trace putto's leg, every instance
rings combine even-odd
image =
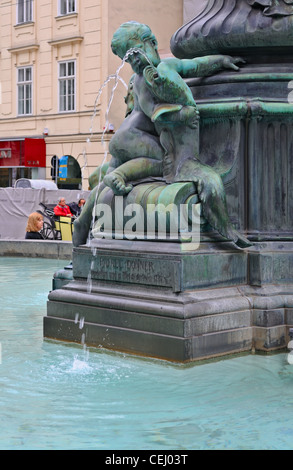
[[[135,181],[152,176],[155,177],[162,176],[163,171],[163,167],[162,162],[152,159],[141,157],[127,162],[121,165],[117,168],[105,176],[103,182],[106,186],[110,187],[116,195],[124,195],[129,193],[132,189],[132,185],[127,182],[131,181]]]
[[[153,125],[149,133],[147,129],[142,131],[140,127],[136,127],[137,123],[136,120],[133,126],[131,126],[131,119],[126,119],[120,128],[112,138],[109,144],[109,152],[115,159],[117,163],[116,167],[126,162],[143,156],[150,159],[158,160],[162,160],[164,153],[162,146],[161,147],[159,136],[157,135]],[[150,127],[150,123],[146,121],[141,124],[143,125],[147,123]],[[128,125],[126,127],[126,120]]]

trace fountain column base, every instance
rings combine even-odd
[[[50,293],[47,314],[44,320],[44,337],[57,340],[81,343],[90,346],[182,363],[248,351],[261,351],[266,352],[286,348],[289,328],[293,323],[293,283],[291,265],[293,258],[292,243],[257,245],[247,252],[237,250],[223,242],[202,242],[198,250],[194,252],[183,252],[180,243],[135,242],[115,240],[102,240],[94,242],[94,247],[81,246],[73,250],[73,279]]]

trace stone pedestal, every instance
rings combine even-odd
[[[114,240],[94,241],[92,247],[83,246],[73,249],[73,277],[60,289],[52,291],[49,296],[47,316],[44,320],[44,334],[46,338],[82,343],[91,346],[182,363],[246,351],[270,351],[287,347],[288,329],[293,323],[292,255],[283,244],[257,245],[248,252],[235,250],[225,243],[203,242],[197,252],[182,252],[180,243],[135,242]]]

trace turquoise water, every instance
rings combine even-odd
[[[26,450],[31,449],[131,450],[264,449],[293,449],[293,366],[287,365],[285,353],[271,356],[256,356],[250,355],[194,366],[175,366],[161,362],[142,359],[43,340],[42,324],[53,273],[67,264],[63,261],[49,260],[0,258],[0,277],[1,309],[0,338],[2,353],[0,368],[0,449]]]

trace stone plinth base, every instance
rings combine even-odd
[[[114,240],[94,241],[91,248],[84,246],[73,249],[73,277],[63,282],[62,288],[50,292],[47,315],[44,320],[44,335],[48,338],[65,341],[84,343],[88,346],[100,347],[127,353],[182,363],[235,353],[256,350],[266,352],[286,347],[288,340],[288,328],[293,325],[293,274],[290,268],[293,258],[293,243],[256,245],[246,253],[224,243],[202,242],[198,251],[193,252],[183,251],[180,243],[133,242]]]

